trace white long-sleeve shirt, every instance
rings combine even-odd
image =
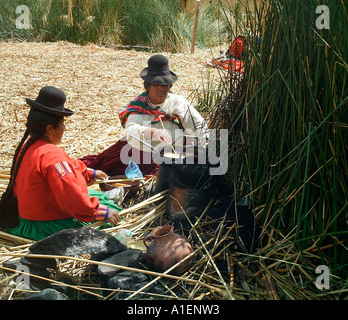
[[[159,129],[163,129],[162,124],[166,130],[172,135],[172,141],[175,146],[183,146],[185,142],[183,138],[184,134],[187,135],[200,137],[204,139],[207,137],[207,129],[206,124],[203,118],[195,108],[183,97],[177,94],[169,93],[165,101],[161,104],[151,106],[159,108],[160,111],[164,111],[178,116],[184,129],[180,129],[178,125],[170,121],[164,121],[153,124],[151,122],[155,117],[154,115],[146,114],[129,114],[125,127],[126,130],[128,143],[135,148],[146,151],[152,151],[152,150],[129,135],[132,135],[148,143],[158,150],[159,150],[166,145],[159,141],[147,140],[146,141],[143,133],[146,128],[153,127]]]

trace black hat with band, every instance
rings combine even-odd
[[[63,116],[71,116],[73,113],[73,111],[64,107],[66,100],[66,96],[64,92],[60,89],[52,86],[44,86],[40,91],[38,96],[35,101],[29,98],[26,98],[26,103],[33,108],[39,111],[54,115]]]
[[[164,85],[168,85],[174,83],[178,78],[176,74],[169,69],[169,64],[168,59],[164,56],[160,54],[156,54],[151,57],[148,61],[148,67],[143,69],[140,74],[141,78],[146,81],[152,83]]]

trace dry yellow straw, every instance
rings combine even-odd
[[[19,257],[42,258],[48,258],[68,260],[72,260],[99,265],[115,268],[128,271],[132,271],[146,274],[159,277],[163,277],[172,279],[177,280],[181,280],[192,283],[199,284],[202,286],[206,287],[210,290],[223,292],[217,288],[203,282],[197,280],[185,278],[177,276],[164,273],[160,273],[152,271],[135,268],[114,264],[107,263],[69,256],[52,255],[30,254],[17,253],[13,253],[12,256],[15,257]],[[0,265],[0,269],[4,269],[8,270],[13,271],[13,269],[6,268]],[[9,254],[0,253],[0,257]],[[58,282],[57,280],[52,282]]]
[[[187,220],[190,224],[196,234],[197,237],[201,243],[202,244],[207,256],[208,256],[209,260],[215,269],[221,281],[225,288],[227,293],[229,296],[231,300],[234,300],[235,299],[232,295],[229,289],[214,261],[205,245],[204,245],[203,241],[200,236],[195,227],[194,229],[191,221],[187,215],[184,209],[181,205],[180,203],[175,197],[171,196],[172,199],[176,200],[182,211],[186,217]]]
[[[123,216],[141,209],[151,204],[160,200],[166,199],[168,191],[168,189],[167,189],[137,204],[130,208],[122,210],[119,214],[121,215],[119,216]],[[93,227],[93,228],[101,226],[107,223],[108,222],[102,221],[98,221],[91,224],[84,226],[87,227]]]
[[[124,182],[135,181],[144,180],[144,178],[133,178],[129,179],[120,179],[104,180],[96,180],[91,184],[95,184],[110,183],[120,183]]]
[[[17,236],[7,233],[0,231],[0,238],[4,238],[8,240],[9,239],[14,241],[15,242],[20,243],[24,244],[23,243],[27,244],[29,243],[33,243],[36,241],[25,238]]]

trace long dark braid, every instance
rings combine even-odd
[[[39,138],[41,138],[37,135],[32,135],[28,140],[25,145],[23,149],[22,148],[23,145],[26,140],[25,135],[22,139],[20,144],[17,148],[13,159],[13,163],[11,169],[10,183],[9,184],[13,189],[15,179],[17,175],[19,168],[25,153],[30,146]],[[20,151],[20,155],[18,157],[18,155]]]
[[[7,228],[12,228],[18,226],[19,222],[18,202],[14,194],[14,185],[23,157],[30,146],[38,139],[43,137],[46,132],[46,127],[51,124],[55,129],[63,118],[63,116],[56,116],[44,113],[31,108],[29,113],[26,126],[28,126],[18,146],[15,151],[11,167],[11,171],[10,180],[5,192],[2,194],[0,202],[0,228],[6,229]]]
[[[14,195],[14,186],[18,171],[26,151],[36,140],[44,136],[47,126],[51,124],[55,129],[63,118],[63,116],[53,116],[34,109],[31,109],[28,116],[27,125],[26,123],[27,128],[14,154],[12,162],[10,180],[5,191],[1,196],[0,203],[0,228],[6,229],[7,228],[13,228],[19,225],[19,221],[18,202],[16,197]]]
[[[12,164],[11,169],[10,181],[9,186],[13,189],[14,182],[24,155],[27,150],[36,140],[40,138],[45,134],[47,125],[51,124],[55,129],[63,118],[63,116],[58,116],[52,115],[38,111],[32,108],[29,113],[26,125],[27,127],[23,137],[20,142],[16,150],[14,155]],[[29,135],[30,137],[26,143],[23,149],[22,148]]]
[[[10,174],[10,180],[9,185],[13,186],[12,185],[15,178],[14,176],[15,166],[17,162],[16,160],[21,149],[23,145],[27,139],[29,135],[28,129],[27,128],[19,144],[16,149],[13,157],[11,169]]]

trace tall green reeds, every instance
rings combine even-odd
[[[188,52],[191,44],[194,17],[182,9],[180,0],[73,0],[72,16],[68,17],[68,0],[1,0],[0,5],[0,39],[5,40],[11,39],[18,40],[57,41],[63,40],[79,44],[94,43],[114,47],[126,46],[146,48],[153,51],[182,52]],[[226,33],[219,23],[217,6],[213,3],[206,6],[202,6],[200,11],[199,24],[196,43],[198,47],[205,48],[217,45],[225,40]],[[21,5],[29,7],[31,26],[28,30],[16,28],[15,21],[20,16],[16,12],[16,8]]]
[[[123,33],[122,42],[126,45],[140,45],[159,48],[163,49],[165,51],[171,51],[167,48],[181,48],[182,44],[184,41],[182,34],[177,32],[178,30],[177,24],[179,12],[181,11],[180,2],[175,0],[167,1],[154,0],[152,1],[140,0],[138,1],[124,1],[122,7],[122,19]]]
[[[347,289],[348,249],[348,223],[347,219],[348,205],[348,164],[347,160],[348,122],[347,54],[348,24],[347,8],[344,1],[336,0],[271,0],[259,2],[254,12],[248,12],[246,22],[235,15],[233,9],[221,2],[227,17],[231,21],[230,28],[233,38],[240,34],[244,35],[249,48],[244,77],[236,77],[239,85],[235,86],[235,74],[230,72],[229,93],[224,98],[224,103],[213,110],[218,128],[229,128],[230,154],[229,181],[241,183],[240,193],[249,198],[262,226],[261,243],[266,245],[278,240],[291,240],[290,255],[297,250],[301,253],[296,260],[313,280],[317,277],[316,266],[323,264],[328,266],[332,275],[330,290],[343,286]],[[329,29],[319,29],[323,20],[322,12],[316,13],[318,5],[326,5],[329,10]],[[304,258],[304,252],[315,252],[312,258]]]
[[[5,40],[56,41],[64,40],[80,44],[93,43],[105,45],[113,45],[118,43],[120,35],[119,18],[118,14],[119,12],[120,1],[112,0],[73,1],[73,8],[71,18],[67,16],[69,12],[67,0],[6,0],[0,2],[0,13],[1,17],[0,30],[0,39]],[[17,7],[22,5],[26,6],[30,13],[30,29],[18,29],[16,26],[16,19],[20,18],[20,13],[16,12]]]

